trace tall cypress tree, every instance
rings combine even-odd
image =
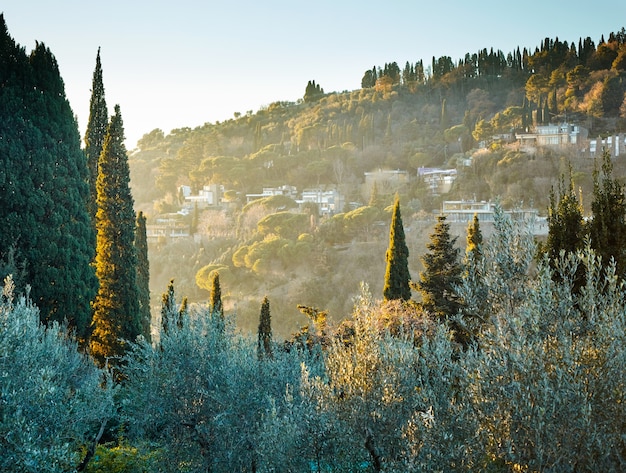
[[[175,297],[174,280],[171,279],[166,292],[162,294],[161,313],[161,326],[162,332],[167,334],[170,328],[176,324],[177,326],[177,311]]]
[[[135,235],[135,247],[137,258],[137,285],[139,309],[143,336],[150,342],[151,337],[151,321],[150,300],[149,277],[148,245],[146,231],[146,218],[141,210],[137,216]]]
[[[210,284],[211,288],[210,295],[210,310],[211,316],[219,330],[223,331],[225,326],[224,313],[221,296],[221,289],[219,277],[219,273],[215,270],[211,276]]]
[[[119,362],[119,358],[125,354],[128,341],[134,341],[142,331],[137,288],[137,258],[134,245],[136,216],[133,207],[133,200],[129,185],[130,178],[127,154],[125,149],[123,124],[119,106],[116,106],[108,128],[101,155],[99,160],[97,186],[98,192],[96,222],[97,229],[96,272],[100,286],[94,305],[94,328],[91,340],[91,352],[101,365],[110,357],[114,364]]]
[[[396,194],[390,227],[389,240],[389,246],[386,253],[386,269],[383,295],[385,300],[398,300],[407,301],[411,298],[410,279],[410,275],[408,267],[408,260],[409,252],[406,243],[400,209],[400,203],[399,198]]]
[[[56,60],[50,50],[42,43],[38,43],[29,58],[25,52],[9,35],[3,15],[0,15],[0,138],[0,193],[2,200],[0,207],[0,261],[14,260],[13,266],[23,268],[23,281],[31,286],[30,296],[39,309],[43,322],[67,320],[81,342],[88,336],[91,319],[91,304],[97,288],[97,283],[91,263],[94,252],[92,227],[85,205],[88,193],[85,159],[80,147],[80,137],[73,113],[67,100]]]
[[[591,221],[589,230],[592,248],[602,257],[603,264],[607,265],[612,257],[615,261],[617,273],[620,277],[624,277],[626,269],[626,200],[624,194],[624,186],[613,177],[613,167],[609,151],[605,149],[603,153],[603,159],[601,170],[594,170],[594,199],[591,206],[593,217]]]
[[[420,281],[415,285],[422,297],[422,307],[442,321],[455,316],[460,308],[460,304],[455,294],[455,289],[461,282],[462,269],[458,261],[458,248],[455,248],[456,238],[452,238],[449,231],[449,225],[446,221],[446,216],[440,215],[427,247],[429,252],[423,255],[422,259],[424,270],[420,275]]]
[[[108,125],[108,112],[105,97],[99,47],[97,54],[95,69],[93,75],[89,117],[84,139],[85,147],[85,151],[89,173],[88,182],[89,180],[90,197],[88,203],[88,210],[94,222],[94,229],[97,209],[97,193],[96,184],[98,173],[98,161],[103,147]]]
[[[259,323],[258,332],[257,355],[260,360],[265,359],[272,358],[272,340],[271,317],[269,299],[265,296],[261,306],[260,318]]]

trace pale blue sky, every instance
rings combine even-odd
[[[529,0],[520,2],[450,0],[445,2],[424,1],[282,0],[257,1],[243,0],[212,1],[110,0],[101,3],[88,0],[5,0],[0,7],[11,35],[30,52],[37,40],[45,43],[56,56],[66,88],[66,92],[83,134],[88,114],[91,83],[97,50],[100,46],[107,103],[111,112],[115,104],[120,104],[126,131],[128,148],[132,149],[143,134],[160,127],[167,134],[174,128],[191,127],[232,118],[235,112],[254,111],[277,100],[295,101],[303,96],[307,82],[314,79],[326,92],[358,89],[365,70],[394,61],[402,68],[407,61],[429,64],[433,56],[451,55],[453,61],[484,48],[500,49],[506,54],[518,46],[533,50],[546,37],[575,42],[588,36],[597,44],[601,36],[618,31],[626,25],[626,2],[621,1],[598,4],[580,1]]]

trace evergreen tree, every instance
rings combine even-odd
[[[422,259],[424,271],[420,273],[420,279],[415,288],[422,294],[422,307],[442,321],[455,317],[460,308],[460,304],[455,292],[456,287],[460,284],[462,270],[458,260],[458,248],[455,248],[456,238],[452,238],[449,231],[449,225],[446,221],[446,216],[440,215],[427,247],[429,252],[423,255]]]
[[[20,279],[31,286],[30,296],[39,309],[42,322],[67,320],[81,342],[88,337],[91,320],[91,304],[97,289],[97,281],[91,264],[94,253],[94,239],[92,226],[85,205],[88,198],[87,173],[84,155],[80,148],[80,137],[73,113],[67,100],[56,60],[50,50],[39,42],[29,58],[25,52],[9,35],[3,15],[0,16],[0,193],[2,200],[0,207],[0,266],[7,271],[16,268],[23,268]]]
[[[87,165],[89,172],[89,178],[90,198],[88,202],[88,209],[95,226],[95,221],[97,209],[97,195],[96,184],[98,173],[98,162],[102,149],[107,131],[108,121],[108,112],[105,97],[99,48],[97,53],[95,69],[93,75],[90,105],[90,111],[84,140],[85,146],[85,152],[87,159]]]
[[[548,234],[544,251],[548,254],[551,268],[555,270],[562,250],[567,253],[575,253],[584,248],[585,234],[585,227],[582,206],[574,190],[570,169],[569,183],[566,185],[562,175],[556,197],[553,188],[550,194],[550,206],[548,210]],[[584,281],[584,274],[582,264],[578,269],[579,273],[576,278],[576,287],[580,287]],[[554,272],[556,277],[559,272]]]
[[[223,331],[225,326],[224,313],[221,297],[221,289],[218,272],[215,270],[211,276],[210,285],[211,289],[210,294],[210,313],[212,318],[215,322],[219,330]]]
[[[612,177],[613,167],[609,151],[605,149],[603,153],[603,162],[600,171],[594,170],[594,199],[591,206],[593,217],[590,223],[589,233],[591,238],[591,246],[602,258],[603,264],[608,265],[611,259],[615,260],[617,273],[621,277],[625,276],[626,266],[626,200],[624,196],[624,186]]]
[[[177,311],[175,298],[174,281],[172,278],[168,286],[167,292],[162,294],[161,313],[161,328],[163,333],[167,334],[169,330],[174,324],[178,325],[176,318],[177,318]]]
[[[260,360],[265,359],[272,358],[272,336],[271,321],[270,304],[267,295],[262,302],[259,323],[258,332],[257,355]]]
[[[408,267],[408,260],[409,252],[406,243],[400,209],[400,203],[399,198],[396,194],[390,227],[389,240],[389,246],[386,253],[386,269],[383,293],[385,300],[398,300],[407,301],[411,298],[410,279],[410,275]]]
[[[94,328],[91,340],[91,352],[101,365],[110,357],[117,364],[126,351],[128,341],[134,341],[142,331],[142,323],[139,309],[137,283],[137,259],[134,243],[136,220],[129,183],[129,171],[127,154],[124,144],[124,129],[119,106],[115,106],[115,113],[111,118],[100,159],[97,183],[98,199],[98,210],[96,216],[97,236],[96,259],[96,273],[100,283],[100,287],[94,303]]]
[[[478,215],[474,213],[474,217],[468,226],[466,240],[466,258],[470,258],[475,261],[478,261],[482,256],[482,250],[483,238],[480,226]]]
[[[489,313],[487,286],[485,282],[485,272],[483,245],[483,238],[477,213],[467,227],[465,256],[463,263],[463,273],[460,290],[459,300],[461,301],[462,317],[454,321],[455,334],[456,340],[466,345],[478,335],[480,327],[485,323],[485,315]],[[468,286],[473,289],[470,291],[464,291]]]
[[[135,235],[135,249],[137,257],[137,282],[138,300],[142,330],[142,334],[149,342],[151,338],[151,317],[150,304],[149,271],[148,246],[146,232],[146,218],[141,210],[137,216]]]

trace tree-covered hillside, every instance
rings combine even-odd
[[[224,122],[174,130],[166,135],[159,128],[144,135],[130,156],[132,188],[137,207],[148,216],[148,226],[160,215],[180,211],[183,201],[179,187],[186,184],[194,194],[208,184],[223,186],[223,206],[194,212],[195,242],[161,243],[152,250],[153,294],[161,293],[173,276],[180,292],[200,301],[207,296],[202,283],[211,270],[221,270],[227,287],[232,280],[232,297],[269,289],[280,295],[286,306],[275,305],[277,312],[294,311],[299,298],[330,309],[338,317],[344,317],[350,307],[348,294],[334,296],[338,277],[351,295],[363,278],[378,292],[383,277],[367,261],[374,245],[384,253],[385,233],[394,192],[399,191],[408,225],[414,232],[413,276],[420,267],[419,255],[424,252],[425,236],[434,223],[427,216],[439,210],[442,200],[500,200],[505,207],[533,206],[544,216],[548,210],[550,190],[571,167],[574,184],[586,197],[592,194],[594,162],[588,146],[538,147],[530,151],[515,142],[515,133],[530,130],[537,125],[568,122],[584,127],[592,138],[620,133],[625,125],[626,31],[622,30],[596,42],[588,37],[569,42],[558,38],[543,38],[534,50],[523,48],[507,53],[487,48],[455,61],[447,57],[405,64],[402,69],[395,61],[361,72],[363,88],[352,91],[324,93],[322,85],[309,81],[299,102],[275,102],[255,113],[251,111]],[[325,217],[309,207],[309,219],[286,223],[289,216],[271,215],[286,209],[270,204],[249,208],[245,194],[258,194],[266,187],[292,186],[298,189],[336,189],[344,198],[344,207]],[[449,193],[434,196],[426,184],[416,177],[418,168],[456,169],[457,177]],[[401,189],[379,188],[374,196],[363,174],[381,169],[406,171],[411,180]],[[626,175],[626,165],[617,159],[614,168],[617,177]],[[285,221],[271,228],[260,220]],[[583,198],[583,205],[588,212],[591,198]],[[236,297],[241,314],[243,297]]]

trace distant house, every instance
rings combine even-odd
[[[422,179],[427,185],[431,194],[435,196],[448,193],[451,189],[452,185],[456,179],[457,175],[457,169],[444,169],[420,167],[418,170],[418,177]]]
[[[444,201],[442,205],[442,214],[446,216],[446,220],[451,223],[467,223],[471,221],[476,214],[481,223],[486,222],[493,222],[495,213],[495,203],[488,201],[460,200],[462,201]],[[526,220],[537,217],[538,212],[534,209],[514,209],[505,211],[506,214],[517,220]]]
[[[591,157],[601,153],[603,149],[607,149],[610,153],[612,157],[618,157],[626,152],[626,139],[624,134],[620,133],[619,135],[609,136],[605,138],[600,137],[594,140],[589,140],[589,152]]]
[[[344,196],[334,189],[324,190],[318,188],[316,189],[307,189],[302,191],[301,199],[297,201],[299,204],[308,203],[314,203],[318,205],[320,215],[330,215],[343,211],[345,200]]]
[[[197,195],[191,195],[190,191],[185,193],[186,186],[181,186],[181,193],[184,197],[185,201],[185,206],[188,208],[192,208],[196,206],[200,209],[219,205],[223,191],[223,187],[212,183],[211,185],[204,185]]]
[[[183,220],[183,215],[179,213],[163,214],[156,217],[154,223],[150,223],[146,225],[146,236],[149,242],[157,241],[160,239],[174,239],[190,237],[189,224]]]
[[[262,189],[262,193],[258,194],[254,193],[246,194],[246,201],[247,203],[263,198],[280,195],[289,197],[296,200],[297,196],[297,190],[295,186],[284,185],[279,187],[265,188]]]
[[[522,133],[516,133],[516,138],[521,147],[552,146],[564,146],[569,145],[580,146],[584,146],[586,140],[588,136],[588,131],[582,126],[566,123],[556,125],[552,124],[539,126],[534,127],[533,131]]]

